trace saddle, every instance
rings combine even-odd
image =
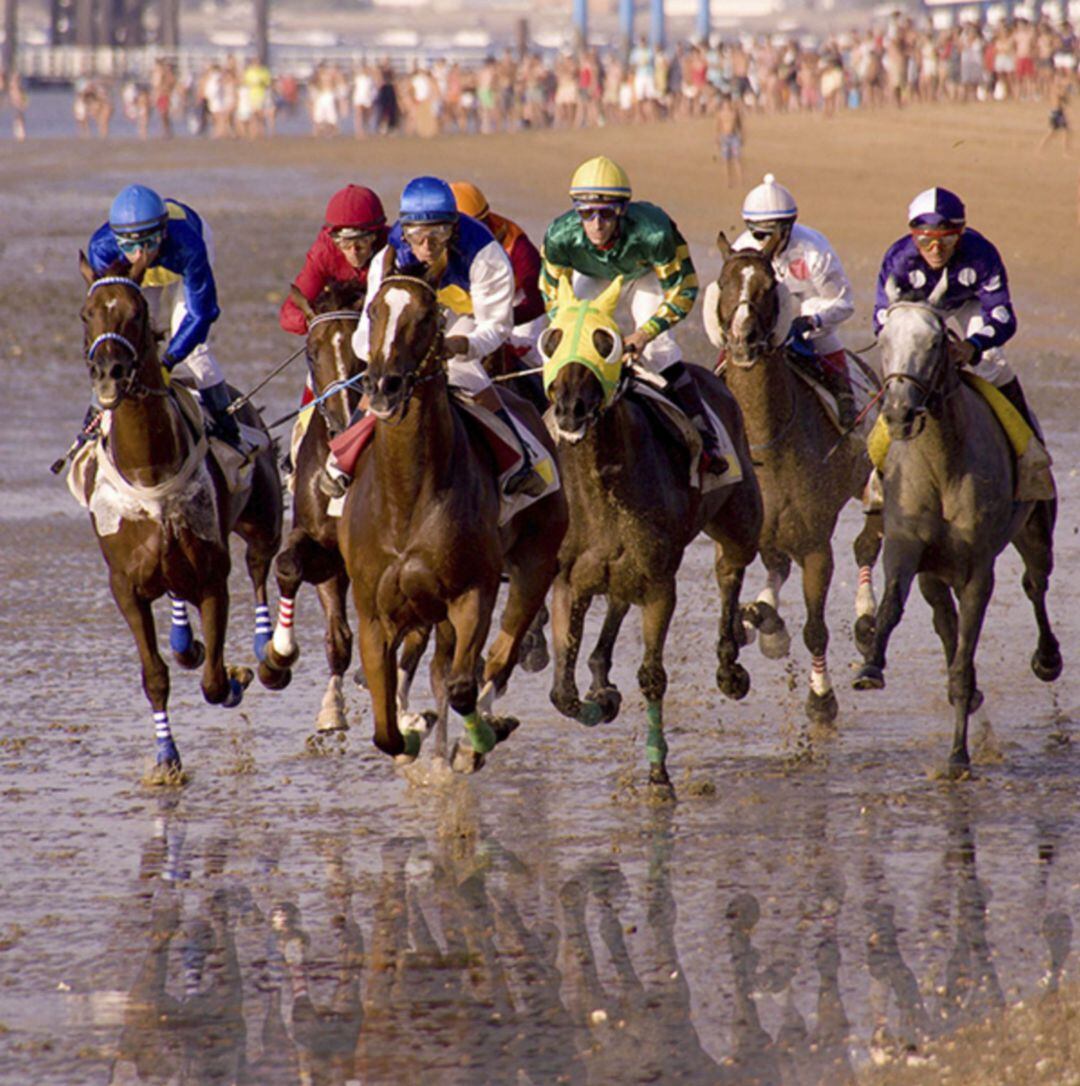
[[[845,351],[846,370],[855,402],[856,413],[860,417],[854,433],[867,437],[877,416],[877,409],[870,406],[881,389],[876,374],[859,356],[850,351]],[[834,394],[828,387],[821,362],[816,353],[803,346],[790,344],[786,353],[786,361],[790,369],[814,391],[825,409],[830,420],[838,431],[844,432],[839,420],[839,412]]]

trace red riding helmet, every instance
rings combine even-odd
[[[337,192],[331,197],[326,208],[325,223],[332,230],[346,228],[374,230],[385,225],[386,221],[385,211],[378,195],[369,188],[351,184]]]

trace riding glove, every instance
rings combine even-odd
[[[788,333],[788,339],[795,340],[799,340],[808,338],[810,334],[818,329],[820,325],[818,318],[814,316],[801,315],[794,318],[791,323]]]

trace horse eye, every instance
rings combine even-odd
[[[593,346],[604,360],[610,360],[614,353],[616,344],[614,336],[605,329],[599,329],[593,332]]]

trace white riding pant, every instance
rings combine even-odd
[[[449,356],[446,363],[449,384],[464,391],[474,397],[493,385],[480,360],[470,359],[463,355]],[[472,316],[448,312],[444,332],[447,337],[455,335],[467,335],[475,329],[475,323]]]
[[[185,304],[183,280],[178,279],[163,286],[146,286],[143,290],[154,326],[161,327],[167,320],[170,336],[175,336],[188,312]],[[192,381],[197,389],[209,388],[225,380],[224,375],[211,349],[207,340],[195,347],[183,360],[173,367],[172,374]],[[212,267],[214,255],[213,237],[209,225],[203,221],[203,239],[206,245],[209,261]]]
[[[1015,379],[1015,374],[1005,357],[1003,348],[995,347],[985,351],[977,364],[967,368],[996,387],[1004,386]],[[955,321],[964,337],[979,333],[986,326],[979,303],[973,300],[948,315],[950,321]]]
[[[655,274],[651,272],[624,287],[622,298],[628,301],[635,329],[639,328],[656,313],[664,299],[664,292]],[[670,331],[665,331],[649,342],[642,353],[640,363],[653,374],[658,374],[683,359],[678,343]],[[572,275],[572,287],[576,296],[581,299],[593,299],[609,286],[611,281],[586,276],[574,271]]]
[[[516,348],[527,348],[522,356],[526,366],[535,367],[542,365],[542,361],[536,349],[536,345],[540,336],[549,323],[546,315],[542,315],[530,321],[513,327],[508,342]]]

